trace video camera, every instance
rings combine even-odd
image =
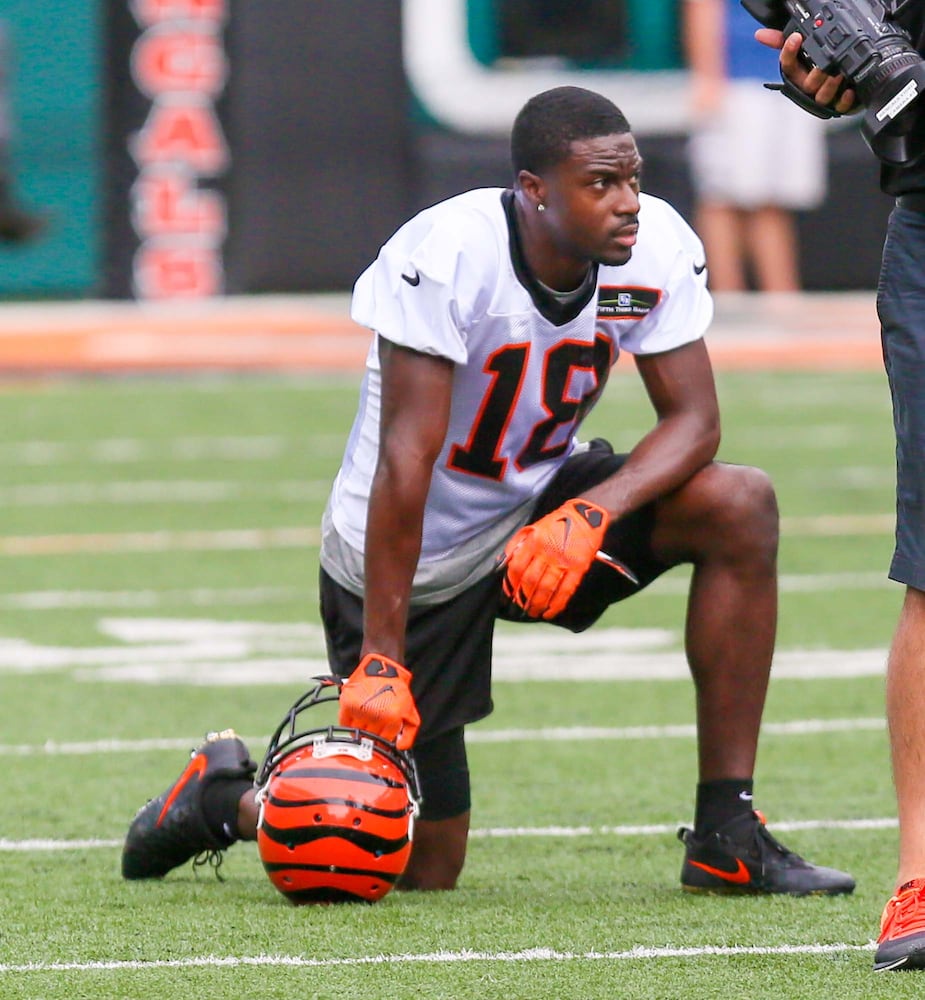
[[[861,133],[874,154],[885,163],[899,165],[910,163],[925,154],[925,123],[920,99],[925,91],[925,62],[913,46],[907,32],[892,19],[910,0],[887,6],[877,0],[741,0],[742,6],[763,26],[783,31],[787,35],[798,30],[804,39],[801,51],[812,65],[829,74],[843,74],[866,110],[861,126]],[[773,86],[807,111],[821,118],[838,117],[837,113],[819,104],[784,78],[782,84]]]

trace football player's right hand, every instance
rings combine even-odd
[[[562,612],[594,561],[606,534],[609,519],[606,510],[590,501],[578,498],[568,501],[537,521],[524,527],[514,534],[505,548],[503,590],[508,599],[533,618],[551,619]]]
[[[410,687],[411,674],[405,667],[388,657],[376,654],[367,654],[342,686],[339,701],[339,722],[341,726],[365,730],[393,743],[401,750],[408,750],[412,746],[420,725],[420,717]]]

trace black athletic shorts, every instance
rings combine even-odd
[[[550,623],[526,619],[503,598],[500,575],[491,575],[444,604],[412,607],[407,630],[405,664],[412,673],[412,690],[423,722],[417,739],[419,744],[489,715],[491,708],[491,659],[494,624],[497,617],[537,624],[553,624],[577,632],[588,628],[610,605],[636,593],[670,568],[655,558],[650,544],[655,508],[649,504],[609,525],[603,549],[628,567],[638,579],[638,587],[606,565],[596,561],[562,614]],[[336,583],[322,569],[320,583],[321,607],[330,665],[335,674],[347,677],[358,664],[362,638],[362,600]],[[614,454],[608,443],[597,438],[588,449],[569,458],[539,498],[532,519],[539,518],[618,471],[627,456]]]
[[[925,592],[925,311],[925,212],[911,210],[898,204],[890,216],[876,301],[881,324],[883,354],[892,396],[896,449],[896,513],[895,548],[889,574],[892,579]]]

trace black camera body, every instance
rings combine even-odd
[[[918,159],[925,153],[925,122],[918,122],[925,113],[920,101],[925,89],[925,62],[913,46],[906,31],[892,19],[892,12],[878,0],[741,0],[743,7],[764,26],[780,30],[787,34],[797,31],[803,36],[802,52],[810,63],[826,73],[844,75],[866,110],[861,126],[863,137],[877,157],[888,164],[903,165]],[[781,90],[803,108],[820,117],[834,117],[834,113],[818,104],[785,80]]]

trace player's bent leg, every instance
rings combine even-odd
[[[686,850],[680,881],[687,890],[714,892],[748,892],[799,895],[851,893],[856,881],[846,872],[813,864],[784,846],[766,830],[762,815],[752,809],[750,790],[776,632],[778,515],[774,490],[767,476],[758,469],[716,463],[705,468],[674,494],[658,504],[652,545],[665,561],[692,563],[694,568],[688,607],[686,650],[696,689],[699,763],[698,813],[693,830],[679,831]],[[749,790],[733,805],[723,799],[737,782]]]
[[[702,470],[677,491],[657,503],[652,545],[657,555],[670,564],[693,563],[686,629],[686,652],[696,688],[700,776],[702,781],[745,777],[753,774],[759,727],[765,699],[776,632],[777,614],[776,558],[778,539],[778,514],[775,493],[767,475],[755,468],[714,463]]]
[[[652,543],[657,555],[671,563],[696,562],[721,554],[741,564],[762,563],[764,572],[774,572],[779,524],[776,496],[771,480],[763,470],[753,467],[714,462],[703,468],[677,490],[657,501]]]
[[[440,820],[419,820],[415,823],[413,845],[408,865],[395,887],[405,890],[453,890],[465,863],[470,817],[469,811],[456,817]]]

